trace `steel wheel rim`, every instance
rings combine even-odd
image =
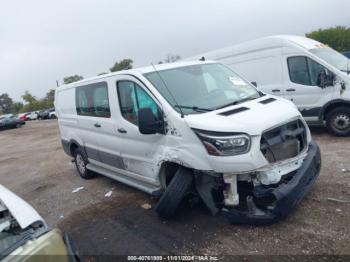
[[[79,153],[76,157],[76,161],[77,167],[80,173],[83,174],[85,173],[86,166],[85,168],[85,163],[81,155]]]
[[[350,129],[350,119],[348,115],[340,114],[342,115],[337,115],[334,119],[334,126],[339,130],[345,131],[349,129]]]

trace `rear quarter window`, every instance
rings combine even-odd
[[[108,94],[108,86],[106,82],[101,82],[82,86],[76,87],[76,110],[78,115],[97,117],[101,117],[110,118],[110,110]]]

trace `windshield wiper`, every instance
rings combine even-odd
[[[206,108],[202,108],[195,106],[191,106],[179,105],[175,105],[175,107],[179,108],[190,109],[197,112],[208,112],[213,110],[211,109]]]
[[[240,100],[228,103],[228,104],[223,105],[216,108],[215,109],[215,110],[224,108],[230,106],[235,105],[248,101],[253,100],[258,98],[255,97],[250,97]]]

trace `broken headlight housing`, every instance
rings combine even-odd
[[[195,132],[207,150],[208,154],[216,156],[230,156],[244,154],[250,150],[251,140],[250,136],[246,134],[241,133],[241,134],[237,133],[231,134],[233,133],[212,132],[199,130],[195,130]]]

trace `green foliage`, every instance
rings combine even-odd
[[[33,104],[37,102],[36,98],[32,95],[28,92],[30,91],[25,91],[25,93],[26,94],[22,95],[22,99],[27,103],[29,104]]]
[[[21,113],[21,111],[23,107],[24,106],[22,102],[14,102],[12,105],[11,113],[16,114],[18,114],[20,111]]]
[[[24,106],[20,109],[20,112],[29,112],[34,111],[51,108],[54,106],[54,99],[55,91],[54,89],[50,89],[47,93],[45,97],[41,99],[38,99],[27,91],[26,91],[24,95],[22,95],[22,98],[25,102]]]
[[[340,52],[349,51],[350,49],[350,27],[338,26],[334,27],[333,27],[325,29],[321,29],[306,34],[306,37],[311,38],[322,43],[326,44],[336,50]]]
[[[82,80],[83,78],[82,76],[78,75],[74,75],[70,76],[64,77],[63,82],[64,80],[64,84],[67,84]]]
[[[4,93],[0,95],[0,110],[2,114],[7,114],[11,113],[12,105],[13,105],[13,101],[9,96],[7,93]]]
[[[113,72],[124,70],[130,69],[133,67],[132,63],[133,65],[133,60],[131,59],[124,59],[119,62],[115,62],[115,63],[111,69],[110,67],[110,71]]]
[[[36,110],[40,109],[39,108],[39,103],[36,97],[29,93],[29,91],[25,91],[25,93],[26,94],[22,95],[22,98],[25,102],[24,106],[22,107],[21,112],[28,112]]]
[[[50,108],[54,107],[55,90],[56,89],[50,89],[47,93],[44,99],[43,99],[47,107],[45,108]]]

